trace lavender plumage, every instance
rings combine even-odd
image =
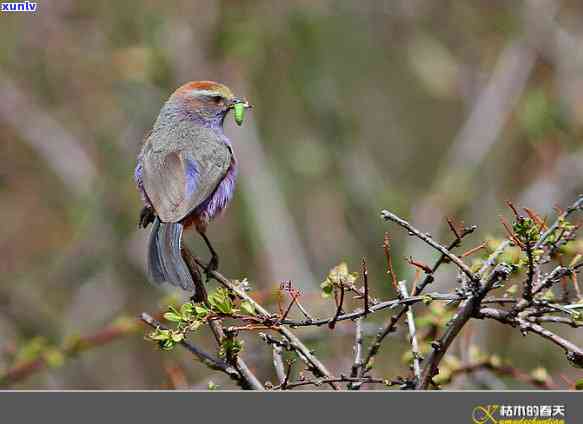
[[[151,221],[153,225],[148,248],[148,268],[150,279],[157,284],[168,283],[196,293],[196,288],[200,282],[187,266],[183,255],[182,234],[186,228],[193,226],[204,239],[212,255],[207,271],[218,268],[218,256],[206,235],[207,225],[225,209],[233,197],[237,175],[237,163],[230,141],[224,134],[223,123],[226,115],[238,102],[250,107],[245,101],[234,97],[230,90],[223,85],[209,81],[187,83],[176,90],[162,108],[151,133],[146,139],[138,157],[134,178],[145,205],[141,215],[140,225],[146,227]]]

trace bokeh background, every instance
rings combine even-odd
[[[0,374],[38,358],[50,365],[7,385],[12,388],[57,389],[150,389],[180,387],[206,388],[210,379],[225,390],[234,386],[221,375],[213,374],[182,351],[163,353],[144,340],[146,329],[133,321],[141,311],[158,312],[174,293],[158,289],[145,281],[146,232],[136,229],[141,202],[132,180],[136,152],[166,98],[176,87],[190,80],[209,79],[223,82],[255,105],[242,128],[226,125],[242,166],[235,202],[208,232],[221,254],[221,272],[230,277],[249,280],[257,297],[276,310],[273,291],[286,279],[303,291],[303,303],[321,317],[334,312],[333,304],[320,298],[319,287],[329,269],[344,259],[357,272],[363,255],[368,259],[372,289],[378,298],[394,296],[385,273],[381,244],[385,230],[391,233],[398,277],[411,280],[413,273],[402,257],[430,261],[435,254],[379,219],[379,210],[389,208],[445,242],[449,237],[445,216],[481,226],[466,247],[503,234],[499,221],[507,199],[550,215],[555,204],[568,205],[583,189],[583,4],[579,1],[432,0],[294,1],[64,1],[40,2],[37,14],[0,14]],[[559,387],[567,387],[560,374],[582,377],[570,368],[560,350],[531,336],[524,338],[495,324],[477,322],[451,352],[463,358],[471,344],[509,359],[527,373],[543,366]],[[297,331],[335,372],[346,372],[352,361],[353,325],[343,322],[333,334],[321,329]],[[390,377],[407,371],[401,357],[408,344],[400,331],[389,338],[377,360],[378,374]],[[243,355],[261,379],[274,381],[270,348],[249,338]],[[529,386],[486,374],[454,383],[451,387],[510,388]],[[444,266],[435,289],[448,289],[453,283],[453,269]],[[368,342],[388,312],[372,318],[364,329]],[[75,355],[62,355],[82,338],[89,338],[89,348]],[[199,240],[192,236],[187,242],[201,255],[207,254]],[[205,331],[194,339],[211,350],[211,340]],[[572,329],[572,339],[583,343],[583,336]]]

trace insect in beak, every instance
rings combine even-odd
[[[234,111],[234,119],[238,126],[242,125],[244,118],[245,113],[245,109],[253,108],[245,99],[239,98],[233,98],[231,107],[232,107]]]

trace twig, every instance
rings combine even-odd
[[[369,310],[369,295],[368,274],[368,270],[366,260],[363,256],[362,261],[362,273],[363,275],[364,293],[363,297],[364,301],[364,313],[365,317],[367,316],[370,311]]]
[[[583,359],[583,350],[574,344],[538,324],[527,321],[519,318],[515,318],[510,312],[491,308],[482,308],[479,312],[480,317],[490,318],[505,324],[518,324],[522,332],[532,332],[540,336],[549,340],[564,349],[566,353],[572,353]]]
[[[240,376],[240,381],[242,388],[262,391],[264,388],[255,375],[250,370],[243,359],[238,355],[233,358],[227,357],[227,361],[235,367]],[[195,301],[202,301],[210,307],[207,294],[204,285],[200,279],[200,272],[198,269],[199,264],[196,259],[189,250],[184,246],[181,251],[184,260],[192,276],[193,281],[198,281]],[[218,345],[221,347],[225,339],[225,335],[221,320],[210,320],[209,325],[214,335]]]
[[[393,269],[391,251],[390,240],[388,232],[385,232],[383,243],[383,248],[387,262],[387,274],[389,274],[391,278],[391,282],[394,289],[398,292],[397,282],[397,278],[395,273]]]
[[[472,282],[479,282],[479,279],[461,259],[452,253],[444,246],[432,239],[429,235],[422,233],[406,221],[387,210],[383,210],[381,213],[382,218],[386,221],[391,221],[399,225],[407,230],[409,234],[414,235],[444,255],[465,273]]]
[[[447,216],[446,221],[450,229],[454,235],[456,239],[457,240],[461,240],[461,235],[458,230],[454,221],[452,217],[448,217]]]
[[[462,254],[460,257],[463,258],[467,257],[482,249],[484,249],[486,246],[486,242],[484,242],[479,245],[475,247],[470,249]]]
[[[259,391],[265,390],[263,386],[256,377],[250,370],[243,359],[237,355],[234,359],[232,364],[235,368],[240,376],[240,380],[244,389],[258,390]],[[226,337],[220,320],[210,320],[209,325],[214,335],[218,345],[222,346]]]
[[[577,200],[562,213],[558,216],[551,226],[541,236],[534,246],[534,250],[539,249],[545,242],[548,237],[558,228],[562,221],[566,219],[574,212],[581,209],[583,206],[583,196],[579,196]]]
[[[499,245],[484,263],[478,272],[479,277],[483,277],[487,270],[494,266],[498,258],[510,245],[510,240],[503,240]]]
[[[433,292],[424,295],[412,296],[406,299],[396,299],[378,303],[370,307],[369,312],[372,313],[385,309],[391,309],[401,305],[411,305],[420,302],[429,300],[444,301],[450,302],[453,301],[458,301],[466,299],[468,297],[457,294],[445,294]],[[346,320],[352,320],[364,316],[364,309],[357,309],[355,310],[335,317],[322,319],[315,319],[312,321],[298,321],[286,319],[281,323],[287,325],[294,327],[321,326],[328,324],[332,321],[338,322]]]
[[[311,316],[299,301],[296,297],[296,304],[306,319],[309,321],[313,320],[313,318]]]
[[[372,362],[374,358],[378,353],[384,339],[389,334],[395,331],[395,327],[398,322],[405,313],[407,308],[403,308],[395,315],[390,317],[379,331],[374,341],[369,348],[364,364],[365,372],[372,368]],[[445,261],[446,257],[442,252],[440,256],[433,266],[431,274],[427,274],[421,284],[416,286],[413,292],[413,296],[419,296],[427,286],[434,281],[434,274]],[[464,228],[461,234],[457,230],[453,228],[452,231],[456,237],[449,245],[447,249],[450,251],[454,249],[460,245],[464,237],[473,233],[478,228],[475,226]],[[453,224],[450,218],[448,222],[451,228]]]
[[[527,299],[522,299],[515,305],[510,313],[515,316],[520,312],[527,308],[532,302],[532,298],[541,292],[542,290],[550,288],[553,284],[559,281],[564,277],[570,275],[574,273],[576,267],[572,268],[561,266],[557,266],[544,278],[535,285],[532,289],[532,297],[530,301]]]
[[[287,370],[284,376],[284,378],[280,386],[281,391],[282,390],[286,390],[287,389],[291,374],[292,369],[293,361],[289,360],[287,364]]]
[[[285,320],[294,304],[295,304],[297,299],[299,296],[299,292],[295,292],[297,293],[290,293],[291,297],[291,300],[286,309],[282,315],[280,319],[280,321],[281,321]]]
[[[236,381],[241,385],[243,382],[239,373],[234,367],[221,360],[213,358],[210,354],[205,352],[198,348],[193,344],[183,339],[179,344],[185,348],[197,358],[202,363],[212,370],[220,371],[226,374],[232,379]],[[141,320],[152,328],[168,329],[167,328],[147,313],[142,313],[140,317]]]
[[[406,310],[410,342],[411,346],[411,350],[413,358],[413,369],[416,381],[419,381],[421,377],[421,370],[420,365],[421,357],[418,343],[416,335],[416,328],[414,319],[414,315],[411,307],[407,305]],[[407,291],[406,285],[404,281],[400,281],[399,284],[399,288],[402,299],[406,299],[409,297]]]
[[[337,378],[322,378],[318,379],[297,381],[291,382],[286,385],[286,388],[289,389],[296,387],[308,385],[320,386],[323,384],[348,383],[373,384],[394,385],[401,384],[401,381],[391,381],[377,378],[367,377],[355,378],[342,376]],[[282,390],[282,385],[278,386],[274,386],[272,390]]]
[[[414,260],[410,255],[410,257],[406,259],[407,263],[411,265],[417,269],[415,270],[422,271],[426,274],[433,274],[433,272],[432,268],[428,265],[422,262]]]
[[[338,318],[341,315],[342,311],[345,294],[345,290],[344,286],[341,281],[340,287],[339,285],[340,295],[336,311],[332,319],[329,320],[328,325],[329,329],[334,329]]]
[[[354,352],[354,360],[351,371],[351,378],[359,378],[362,376],[363,366],[363,359],[362,355],[363,347],[362,320],[364,318],[357,318],[355,321],[355,340],[353,348]],[[347,386],[349,390],[355,390],[360,387],[361,383],[351,383]]]
[[[284,382],[286,374],[285,372],[283,360],[282,355],[282,347],[274,343],[272,347],[273,349],[273,362],[277,377],[281,385]]]
[[[576,273],[571,273],[571,277],[572,281],[575,291],[578,301],[583,300],[583,299],[580,287],[579,287],[577,275]]]
[[[314,370],[322,377],[331,379],[333,378],[330,372],[311,352],[297,337],[294,333],[285,326],[281,326],[278,330],[289,342],[292,348],[300,353],[304,356]],[[228,279],[216,271],[212,271],[208,274],[218,282],[238,295],[238,296],[252,304],[258,312],[266,317],[270,316],[269,312],[259,304],[239,287],[234,284]],[[329,383],[336,391],[340,388],[333,381]],[[203,263],[199,258],[195,258],[199,265],[203,265]]]
[[[432,380],[432,378],[438,371],[438,365],[453,341],[471,317],[475,315],[483,299],[496,283],[507,278],[511,271],[508,266],[502,264],[497,266],[490,277],[476,293],[462,303],[453,319],[449,323],[445,332],[439,340],[433,343],[433,349],[424,363],[421,378],[415,388],[423,390],[427,389]]]
[[[525,247],[528,263],[528,273],[527,278],[524,283],[523,292],[523,298],[528,302],[532,302],[533,298],[533,289],[535,269],[534,266],[534,260],[531,242],[526,240]]]

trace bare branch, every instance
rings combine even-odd
[[[498,265],[495,269],[491,276],[479,290],[468,299],[462,303],[453,319],[450,322],[445,332],[439,340],[433,343],[433,349],[431,353],[424,363],[421,378],[416,387],[418,389],[427,389],[432,380],[432,378],[438,371],[438,365],[456,337],[471,317],[475,315],[479,307],[481,302],[494,285],[500,281],[506,279],[510,272],[510,267],[503,265]]]
[[[510,312],[489,308],[482,308],[479,312],[479,316],[493,319],[502,323],[514,325],[518,324],[522,332],[532,332],[540,336],[549,340],[564,349],[566,353],[574,354],[583,360],[583,350],[574,344],[538,324],[514,317]]]
[[[538,249],[544,245],[548,237],[554,233],[554,232],[564,220],[568,218],[572,213],[583,208],[583,196],[579,196],[578,198],[567,210],[560,214],[550,227],[541,236],[534,246],[534,250]]]
[[[364,364],[365,372],[372,367],[372,361],[379,351],[383,341],[387,336],[389,334],[395,331],[396,324],[406,312],[406,308],[402,308],[396,315],[390,317],[385,324],[379,331],[374,341],[369,348]],[[445,261],[447,256],[442,253],[433,266],[431,274],[427,274],[421,284],[416,286],[412,296],[419,296],[427,286],[434,281],[434,274]],[[451,219],[448,219],[448,223],[452,229],[452,231],[456,237],[450,244],[447,249],[450,251],[460,245],[464,237],[471,234],[476,230],[477,226],[465,227],[461,233],[455,228]]]
[[[282,347],[276,344],[273,344],[273,362],[275,371],[280,384],[283,384],[286,376],[282,355]]]
[[[339,287],[340,292],[340,296],[335,314],[332,319],[329,320],[328,325],[329,329],[334,329],[338,318],[341,315],[342,311],[345,294],[345,289],[343,284],[341,283]]]
[[[411,345],[411,350],[413,358],[413,369],[416,381],[419,381],[421,377],[421,370],[420,365],[421,357],[418,343],[416,333],[416,329],[413,312],[411,307],[407,305],[406,310],[409,334],[409,341]],[[408,296],[406,285],[404,281],[400,281],[399,284],[400,293],[402,298],[407,300]]]
[[[354,360],[351,371],[351,378],[359,378],[362,376],[363,366],[362,350],[363,350],[362,318],[357,318],[355,321],[355,340],[353,348],[354,352]],[[350,383],[348,386],[349,390],[355,390],[360,387],[361,383]]]
[[[397,278],[393,268],[392,260],[391,249],[389,234],[386,232],[384,236],[383,247],[387,263],[387,274],[389,274],[391,278],[391,282],[394,289],[398,292],[397,282]]]
[[[399,381],[390,381],[377,378],[367,377],[355,378],[343,376],[336,378],[326,378],[307,380],[291,382],[286,385],[287,390],[288,389],[301,386],[309,385],[320,386],[323,384],[348,383],[371,384],[396,385],[402,383]],[[283,390],[283,386],[275,386],[272,390]]]
[[[382,218],[386,221],[391,221],[406,229],[410,234],[416,236],[427,244],[440,252],[451,261],[474,282],[479,282],[479,279],[461,259],[452,253],[444,246],[434,240],[427,234],[422,233],[406,221],[387,210],[383,210],[381,213]]]
[[[366,261],[366,260],[363,256],[362,261],[362,270],[364,289],[363,300],[364,298],[364,313],[366,317],[370,311],[369,310],[369,296],[368,273],[368,269]]]

